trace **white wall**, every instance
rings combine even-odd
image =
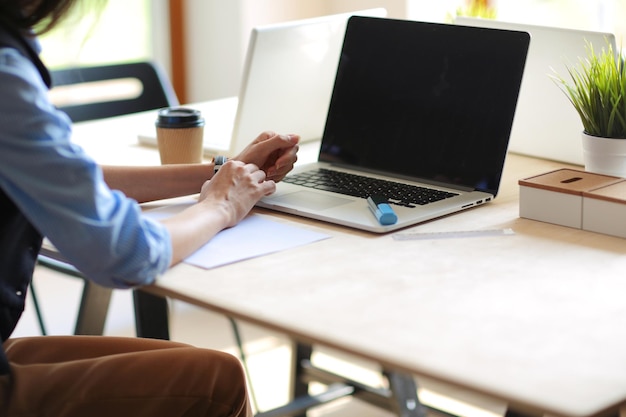
[[[171,76],[171,55],[170,42],[169,19],[168,9],[166,0],[154,0],[150,2],[150,15],[152,23],[151,28],[151,56],[153,60],[160,64],[165,71]]]
[[[386,7],[390,17],[405,18],[407,0],[218,0],[186,0],[186,18],[189,24],[185,31],[188,41],[187,83],[188,87],[187,95],[189,103],[237,95],[249,34],[252,27],[259,25],[377,7]]]
[[[278,22],[385,6],[391,18],[406,18],[425,21],[444,22],[465,0],[439,0],[435,2],[428,0],[186,0],[188,26],[186,30],[188,41],[188,89],[187,96],[190,103],[237,95],[250,30],[255,26]],[[552,26],[558,26],[584,29],[614,31],[621,40],[621,33],[626,33],[626,24],[618,16],[623,16],[626,0],[496,0],[495,4],[498,10],[498,19]]]
[[[240,0],[186,0],[185,6],[187,15],[185,17],[188,25],[185,29],[185,35],[187,39],[187,93],[188,101],[193,102],[234,95],[233,87],[236,83],[237,78],[235,72],[240,65],[239,46],[241,42],[240,17]]]

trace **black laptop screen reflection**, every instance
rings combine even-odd
[[[370,23],[368,29],[352,33],[348,25],[320,153],[320,160],[348,166],[365,167],[407,178],[418,178],[435,183],[446,182],[496,194],[499,184],[522,75],[519,48],[527,48],[528,37],[526,33],[454,26],[454,30],[439,24],[415,25],[411,23],[387,25],[380,19],[358,18]]]

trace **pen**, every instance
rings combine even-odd
[[[397,223],[397,216],[390,205],[385,197],[378,195],[373,195],[369,197],[368,196],[367,200],[369,208],[381,225],[389,225]]]

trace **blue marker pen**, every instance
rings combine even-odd
[[[381,225],[391,225],[397,223],[397,216],[390,205],[385,197],[378,195],[373,195],[367,198],[368,205],[370,209]]]

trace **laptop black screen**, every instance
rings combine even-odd
[[[496,194],[500,181],[529,42],[528,33],[451,25],[353,16],[348,23],[320,151],[319,160],[409,178],[419,178],[430,182],[453,184]]]

